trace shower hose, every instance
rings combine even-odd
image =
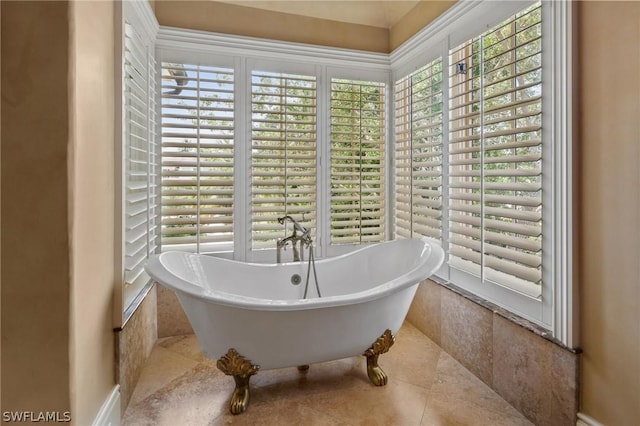
[[[315,260],[313,252],[313,247],[310,243],[309,248],[309,256],[307,273],[304,294],[302,299],[306,299],[307,297],[309,282],[311,272],[311,268],[313,267],[313,271],[315,284],[318,296],[318,297],[322,297],[320,292],[317,275],[315,264]]]

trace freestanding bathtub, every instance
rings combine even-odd
[[[367,356],[368,376],[375,385],[386,385],[387,377],[377,364],[378,355],[387,351],[406,316],[419,282],[433,274],[443,262],[444,252],[439,246],[425,240],[413,239],[391,241],[365,247],[345,255],[315,261],[318,283],[322,297],[318,297],[312,270],[309,281],[307,298],[303,299],[308,267],[307,262],[272,264],[247,263],[183,252],[166,252],[152,257],[145,268],[150,276],[160,284],[174,290],[193,328],[201,348],[206,356],[218,361],[218,367],[236,380],[236,388],[231,400],[231,411],[235,414],[245,411],[249,400],[249,377],[259,370],[297,366],[302,370],[310,364],[359,355]]]

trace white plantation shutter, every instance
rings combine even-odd
[[[412,238],[412,204],[411,200],[412,192],[412,162],[411,105],[411,84],[410,77],[408,76],[396,81],[394,89],[395,141],[395,237]]]
[[[182,249],[200,252],[208,251],[233,250],[234,156],[234,73],[232,69],[207,66],[164,62],[162,68],[162,249]]]
[[[383,241],[385,237],[384,217],[385,213],[385,95],[385,84],[377,82],[331,79],[331,151],[330,244],[354,244]]]
[[[396,235],[405,238],[425,236],[441,239],[442,234],[442,184],[443,162],[442,152],[443,136],[443,76],[442,59],[438,58],[410,75],[397,81],[395,85],[395,141]]]
[[[534,297],[541,295],[542,231],[542,132],[541,6],[537,4],[450,51],[450,129],[449,152],[450,266]]]
[[[124,22],[124,79],[123,83],[124,111],[123,123],[124,145],[123,153],[124,183],[124,278],[125,286],[139,288],[145,285],[149,278],[144,271],[144,265],[149,255],[155,252],[157,247],[157,238],[156,231],[158,220],[158,179],[155,172],[157,165],[157,155],[155,105],[155,63],[153,55],[153,47],[129,21]],[[125,292],[125,298],[134,297],[137,293]],[[131,301],[125,300],[125,308]]]
[[[251,159],[250,166],[251,182],[251,249],[275,248],[276,240],[285,236],[285,227],[277,222],[278,217],[289,215],[311,230],[314,239],[316,226],[316,136],[317,132],[316,77],[260,71],[253,71],[251,85]]]

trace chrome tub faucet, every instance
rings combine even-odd
[[[277,219],[280,224],[285,224],[288,219],[293,225],[293,231],[291,235],[285,238],[277,240],[277,263],[281,263],[281,250],[286,247],[289,242],[291,242],[293,250],[293,261],[296,262],[304,260],[301,255],[304,246],[309,246],[312,242],[310,234],[310,229],[306,228],[289,215],[286,215]],[[298,250],[298,242],[300,246]]]

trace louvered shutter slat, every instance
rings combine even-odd
[[[217,248],[204,244],[216,244],[223,249],[231,249],[233,245],[233,216],[234,194],[233,176],[234,152],[234,75],[231,69],[191,64],[177,64],[165,62],[162,66],[162,186],[162,244],[164,248],[178,248],[186,246],[195,251],[211,251]]]
[[[385,101],[386,91],[384,83],[356,80],[348,80],[333,78],[331,82],[331,152],[330,241],[331,245],[350,244],[358,244],[383,241],[385,237],[384,217],[385,167]]]
[[[304,226],[311,229],[313,238],[315,238],[316,185],[316,142],[317,136],[316,111],[316,76],[309,76],[257,71],[253,71],[251,90],[251,208],[252,221],[251,236],[251,249],[275,248],[276,240],[285,236],[284,226],[276,219],[285,215],[291,215]]]

